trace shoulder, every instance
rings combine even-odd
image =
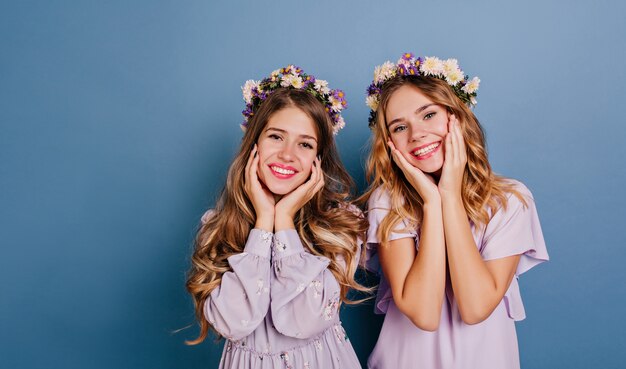
[[[504,198],[501,197],[497,198],[495,211],[494,215],[498,213],[513,211],[520,208],[525,209],[534,204],[534,198],[532,193],[526,185],[517,179],[501,177],[497,183],[502,191]]]
[[[389,209],[391,202],[391,195],[388,189],[387,189],[382,185],[373,190],[368,200],[368,209]]]
[[[502,181],[504,188],[506,199],[506,204],[500,204],[488,223],[505,223],[511,220],[510,219],[522,216],[523,217],[536,212],[533,194],[527,186],[519,180],[507,178],[503,178]]]
[[[526,197],[532,198],[533,197],[531,192],[525,184],[518,180],[510,178],[506,178],[505,177],[504,182],[509,184],[511,186],[510,189],[514,190],[512,191],[509,191],[508,195],[509,197],[515,193],[512,192],[516,191],[523,196]]]

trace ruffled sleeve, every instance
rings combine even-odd
[[[367,236],[365,255],[363,264],[366,269],[372,272],[379,274],[381,279],[378,287],[375,305],[375,311],[378,315],[386,313],[389,303],[393,300],[391,289],[382,272],[377,251],[380,241],[377,235],[379,226],[390,211],[390,197],[388,192],[379,186],[371,195],[368,202],[368,213],[369,226]],[[416,246],[418,242],[418,233],[416,229],[408,227],[407,223],[403,221],[390,233],[388,241],[404,238],[414,238]]]
[[[303,338],[313,337],[339,321],[338,312],[340,300],[340,287],[333,274],[328,268],[330,260],[324,257],[312,255],[305,250],[297,232],[293,229],[276,232],[274,239],[273,274],[271,293],[271,310],[274,326],[280,333],[290,337]]]
[[[232,270],[223,274],[220,285],[213,290],[205,302],[204,309],[204,315],[208,322],[223,336],[232,340],[238,340],[251,334],[264,319],[269,309],[270,301],[269,287],[270,283],[270,260],[272,233],[257,229],[252,229],[249,234],[247,242],[242,253],[233,255],[228,258],[228,262]]]
[[[480,250],[484,260],[492,260],[515,255],[521,255],[515,276],[504,297],[505,303],[510,317],[515,320],[522,320],[526,317],[517,280],[519,276],[535,266],[549,259],[540,224],[533,196],[526,186],[519,182],[515,181],[517,189],[524,198],[526,205],[515,195],[509,195],[507,207],[498,210],[486,226]]]

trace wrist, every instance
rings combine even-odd
[[[295,225],[293,221],[293,217],[288,214],[280,212],[277,212],[274,219],[274,226],[275,232],[288,229],[295,229]]]
[[[263,230],[269,232],[273,232],[274,230],[274,217],[272,216],[261,216],[256,219],[255,226],[255,228]]]
[[[440,210],[442,205],[442,200],[440,196],[432,196],[424,200],[424,202],[423,207],[425,211],[434,210]]]
[[[459,191],[440,191],[441,197],[441,202],[446,204],[455,203],[462,203],[462,199],[461,192]]]

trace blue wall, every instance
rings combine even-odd
[[[184,346],[183,340],[195,337],[196,327],[171,333],[194,322],[191,302],[183,287],[195,227],[204,209],[212,205],[240,139],[241,86],[246,79],[262,77],[277,67],[291,62],[345,90],[350,104],[345,114],[347,125],[338,138],[341,154],[352,175],[362,184],[364,145],[369,135],[364,93],[375,65],[411,50],[423,55],[458,58],[465,71],[482,79],[476,113],[487,129],[491,161],[497,172],[522,180],[534,191],[552,261],[521,277],[528,318],[518,325],[523,368],[618,368],[626,361],[624,331],[626,233],[625,216],[624,126],[626,5],[620,1],[584,2],[519,1],[513,4],[496,1],[271,1],[238,2],[182,1],[2,1],[0,9],[0,368],[215,368],[221,349],[210,341],[195,347]],[[352,341],[363,360],[376,339],[377,320],[371,320],[371,306],[344,309],[343,316]]]

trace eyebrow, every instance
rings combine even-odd
[[[430,103],[425,105],[424,105],[415,110],[414,114],[418,114],[429,107],[433,105],[437,105],[434,103]],[[397,118],[388,123],[387,126],[388,127],[396,123],[399,123],[404,121],[405,119],[402,117],[398,118]]]
[[[288,132],[282,129],[272,127],[268,127],[265,131],[270,131],[270,130],[279,132],[284,134],[288,134]],[[309,139],[315,141],[317,144],[317,139],[314,137],[309,135],[301,134],[299,136],[300,138]]]

